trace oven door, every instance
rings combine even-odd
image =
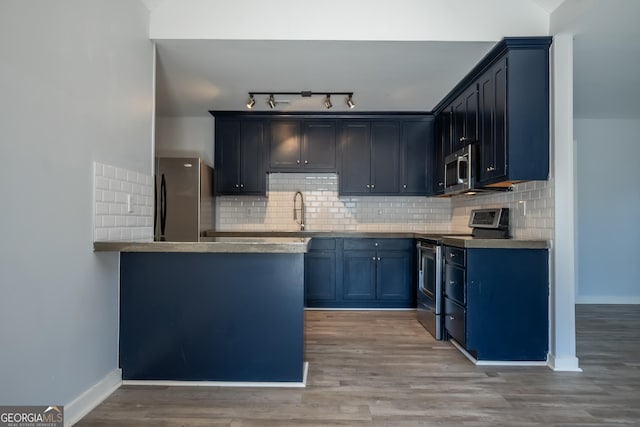
[[[441,246],[422,242],[417,244],[418,260],[418,278],[417,301],[417,317],[421,324],[437,339],[442,339],[442,295]]]

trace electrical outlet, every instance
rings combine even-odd
[[[523,217],[526,216],[526,201],[522,200],[518,202],[518,211],[519,215]]]
[[[130,213],[134,213],[133,205],[132,200],[132,196],[131,194],[127,194],[126,200],[127,204],[127,212]]]

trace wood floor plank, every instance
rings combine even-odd
[[[449,343],[434,340],[415,320],[415,313],[410,311],[310,311],[305,313],[305,356],[310,364],[307,388],[301,389],[166,387],[123,386],[76,425],[83,427],[119,426],[222,426],[237,427],[304,426],[371,426],[375,427],[452,426],[638,426],[640,420],[640,305],[596,306],[576,306],[577,352],[584,373],[556,373],[545,367],[476,367]]]

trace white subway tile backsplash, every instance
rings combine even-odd
[[[136,240],[153,241],[153,176],[95,162],[94,167],[94,241],[128,241]],[[127,205],[128,196],[132,198],[132,212],[128,212]]]
[[[481,194],[473,196],[449,198],[405,197],[400,196],[390,197],[339,197],[337,174],[269,174],[268,179],[268,197],[237,197],[233,196],[219,197],[216,203],[218,211],[216,229],[220,231],[296,231],[300,227],[293,219],[293,196],[297,190],[304,194],[306,209],[306,231],[381,231],[432,232],[470,232],[467,224],[471,209],[486,207],[509,207],[511,211],[511,229],[513,236],[521,238],[552,239],[554,224],[553,195],[553,181],[534,181],[515,185],[513,191]],[[518,208],[519,201],[526,201],[526,215],[522,215]]]
[[[268,198],[260,197],[221,197],[217,199],[217,207],[218,211],[216,228],[220,231],[294,231],[300,228],[293,219],[293,198],[296,191],[301,191],[305,199],[306,213],[306,229],[312,231],[403,231],[412,232],[449,231],[449,221],[451,217],[450,200],[421,197],[338,197],[338,182],[336,174],[269,174],[268,179]]]

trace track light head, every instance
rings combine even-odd
[[[330,94],[327,94],[323,104],[326,109],[330,109],[333,106],[330,99]]]
[[[255,100],[253,94],[250,94],[246,104],[246,106],[248,109],[252,109],[255,105]]]
[[[355,108],[355,104],[352,99],[352,94],[349,94],[347,98],[346,102],[349,108],[351,109]]]
[[[275,108],[276,104],[275,99],[273,94],[271,94],[268,99],[267,102],[269,106],[271,109]]]

